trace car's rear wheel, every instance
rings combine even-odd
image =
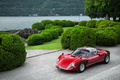
[[[86,67],[84,62],[81,62],[78,67],[78,72],[80,72],[81,73],[82,71],[83,73]]]
[[[107,64],[108,62],[109,64],[110,58],[109,54],[107,54],[104,59],[104,63]]]

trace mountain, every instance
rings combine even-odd
[[[84,14],[84,1],[86,0],[0,0],[0,16],[27,16],[31,14],[35,14],[41,16],[56,16],[54,15],[66,16],[75,15],[73,16],[77,15]]]

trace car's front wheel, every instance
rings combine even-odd
[[[81,62],[78,67],[78,72],[80,72],[81,73],[82,71],[83,73],[86,67],[84,62]]]
[[[109,54],[107,54],[104,59],[104,63],[107,64],[108,62],[109,64],[110,58]]]

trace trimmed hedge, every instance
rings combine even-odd
[[[28,45],[30,46],[34,45],[38,45],[43,44],[43,43],[51,40],[56,39],[58,38],[59,34],[55,29],[45,29],[47,30],[43,30],[40,34],[34,34],[28,37],[27,42]]]
[[[118,39],[117,36],[118,36],[113,30],[109,30],[107,29],[105,30],[101,31],[103,30],[96,32],[96,44],[102,46],[113,46],[117,44],[118,43]]]
[[[67,48],[70,49],[70,44],[71,36],[71,32],[73,28],[68,28],[70,29],[64,30],[66,31],[62,34],[61,39],[62,48],[67,49]]]
[[[120,25],[116,25],[112,27],[108,27],[104,29],[109,32],[110,31],[112,31],[116,33],[117,35],[117,39],[115,39],[119,42],[117,43],[120,43]]]
[[[46,32],[52,35],[52,40],[55,39],[57,39],[59,35],[59,33],[54,29],[47,29],[43,31],[42,30],[42,34],[44,32]]]
[[[0,33],[0,71],[9,70],[21,65],[25,62],[26,58],[26,54],[24,42],[22,40],[18,35],[6,33]]]
[[[105,20],[103,21],[98,24],[97,28],[101,28],[112,27],[116,25],[120,25],[120,23],[118,22],[111,21]]]
[[[71,27],[75,26],[75,23],[72,21],[68,20],[64,21],[66,20],[63,21],[65,26],[62,27]]]
[[[44,36],[44,42],[47,42],[52,40],[52,35],[47,32],[43,32],[40,34]]]
[[[65,26],[63,21],[59,20],[54,20],[53,22],[55,23],[53,24],[59,26],[64,27]]]
[[[73,50],[79,47],[86,46],[95,46],[96,42],[96,36],[94,34],[94,30],[90,28],[81,26],[77,26],[75,27],[70,29],[69,33],[67,29],[62,35],[62,37],[61,41],[63,49],[64,48],[68,48]],[[66,45],[68,46],[65,46]]]
[[[45,42],[45,39],[43,35],[39,34],[34,34],[30,36],[29,36],[27,40],[27,43],[29,46],[42,44]]]
[[[47,24],[45,27],[45,29],[51,29],[51,27],[55,26],[52,24]]]
[[[51,29],[55,29],[58,33],[60,37],[63,32],[63,28],[60,26],[52,26]]]
[[[44,30],[45,28],[43,23],[37,22],[32,25],[32,29],[36,29],[35,28],[38,30]]]
[[[44,28],[47,24],[53,24],[54,26],[54,22],[51,20],[43,20],[40,22],[44,24]]]
[[[67,20],[54,20],[54,25],[60,26],[63,27],[71,27],[75,26],[75,23],[73,21]]]
[[[87,21],[82,21],[77,24],[80,26],[86,26]]]
[[[86,23],[86,27],[87,26],[91,28],[96,28],[96,22],[98,21],[94,20],[90,20]]]
[[[61,26],[57,26],[50,24],[49,24],[45,26],[45,29],[54,29],[58,32],[59,36],[63,33],[63,28]]]
[[[104,20],[98,20],[96,23],[96,28],[102,21],[106,21]]]

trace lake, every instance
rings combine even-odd
[[[33,23],[37,22],[41,22],[43,20],[66,20],[77,21],[88,20],[86,21],[91,20],[88,16],[45,16],[31,17],[27,16],[29,17],[20,17],[22,16],[18,17],[19,16],[15,17],[11,17],[5,16],[4,17],[0,16],[0,31],[12,30],[13,29],[18,29],[31,28]],[[99,20],[99,18],[95,18],[95,20]],[[100,19],[102,19],[101,17]]]

